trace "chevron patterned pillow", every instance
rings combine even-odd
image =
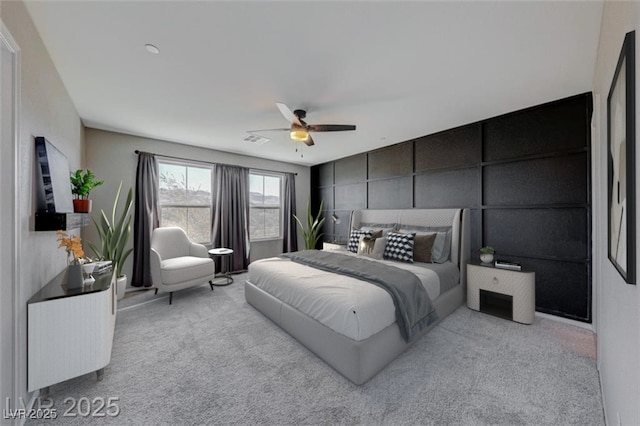
[[[413,252],[415,233],[411,233],[405,234],[390,232],[387,237],[383,258],[386,259],[413,263]]]
[[[373,232],[369,231],[355,230],[355,229],[351,231],[347,248],[350,251],[357,254],[361,235],[362,236],[371,237]]]

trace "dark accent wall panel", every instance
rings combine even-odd
[[[367,196],[367,187],[366,183],[358,183],[354,184],[335,186],[335,209],[340,210],[354,210],[367,208],[366,200]]]
[[[484,121],[484,161],[493,161],[554,152],[565,149],[579,149],[585,147],[585,142],[589,137],[590,128],[585,116],[585,106],[584,98],[580,96],[536,107]]]
[[[318,177],[320,186],[330,186],[334,184],[334,162],[326,163],[318,166]]]
[[[570,204],[587,204],[589,189],[587,179],[588,157],[587,152],[570,155],[490,165],[483,168],[483,204],[491,206],[510,205]]]
[[[448,167],[462,166],[481,162],[481,138],[482,132],[480,123],[476,123],[471,125],[461,127],[442,132],[432,135],[422,137],[415,140],[415,170],[418,171]]]
[[[483,245],[482,226],[482,209],[471,209],[470,212],[471,213],[470,218],[471,236],[470,240],[471,250],[472,253],[478,253],[480,249]]]
[[[370,181],[368,185],[368,208],[373,209],[384,209],[407,208],[412,208],[412,197],[413,185],[412,178],[409,176],[407,177]]]
[[[414,195],[414,204],[416,208],[439,208],[473,206],[477,204],[478,188],[479,184],[478,179],[478,172],[476,168],[462,169],[428,173],[415,176]]]
[[[346,243],[349,233],[349,214],[352,209],[423,208],[470,207],[472,258],[479,259],[478,251],[484,244],[496,248],[497,257],[518,262],[525,268],[536,272],[536,307],[539,311],[587,322],[591,321],[591,271],[590,120],[592,109],[592,95],[586,93],[418,138],[380,149],[312,167],[312,196],[318,205],[321,198],[325,199],[327,221],[332,213],[340,216],[341,224],[327,224],[328,233],[324,240]]]
[[[400,144],[370,152],[368,159],[368,179],[376,179],[410,175],[413,171],[413,145],[410,141]]]
[[[333,212],[339,220],[340,223],[335,224],[334,230],[335,228],[336,237],[335,241],[343,242],[346,243],[350,231],[349,227],[350,223],[351,210],[337,210]],[[330,220],[329,218],[326,220]]]
[[[335,241],[336,230],[334,224],[330,219],[333,212],[329,210],[323,210],[322,215],[326,219],[321,228],[322,238],[323,241]],[[320,248],[322,247],[317,247]]]
[[[333,197],[334,189],[333,186],[323,187],[319,189],[320,200],[318,202],[318,206],[323,199],[324,201],[323,210],[331,211],[331,210],[335,209],[334,200],[334,195]],[[317,212],[317,208],[311,211]]]
[[[357,155],[338,160],[334,162],[334,174],[335,184],[347,184],[351,183],[362,182],[367,179],[367,155],[364,154]]]
[[[567,260],[572,259],[584,261],[589,257],[589,242],[587,238],[588,219],[586,209],[576,208],[564,209],[492,209],[484,211],[484,238],[485,244],[494,247],[499,256],[500,252],[513,256],[552,257]]]
[[[591,304],[590,273],[588,264],[542,259],[534,259],[514,256],[510,256],[510,259],[521,264],[527,270],[536,271],[536,310],[549,314],[561,316],[580,321],[585,321],[585,317],[591,318]]]

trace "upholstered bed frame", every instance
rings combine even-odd
[[[246,280],[245,287],[245,297],[248,302],[340,373],[356,384],[364,384],[411,345],[402,339],[397,323],[393,323],[376,334],[362,341],[355,341],[336,332],[269,294]],[[470,253],[470,222],[468,209],[412,209],[408,210],[362,210],[351,212],[351,227],[356,228],[365,223],[395,223],[403,225],[438,227],[452,226],[451,261],[460,267],[460,283],[438,297],[433,302],[438,315],[438,320],[422,331],[421,335],[426,333],[441,320],[463,304],[466,296],[466,266]]]

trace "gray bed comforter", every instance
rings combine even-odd
[[[326,271],[346,275],[368,282],[384,289],[389,293],[394,303],[396,320],[399,326],[401,335],[406,342],[410,342],[425,328],[437,319],[437,314],[427,293],[416,275],[408,271],[388,265],[339,253],[315,250],[305,250],[292,253],[287,253],[280,256],[302,264]]]

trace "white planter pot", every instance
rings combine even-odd
[[[480,254],[480,258],[483,263],[492,263],[493,261],[494,255],[492,254]]]
[[[116,279],[116,284],[117,300],[122,300],[120,299],[124,298],[125,293],[127,284],[127,279],[126,275],[124,275]]]

